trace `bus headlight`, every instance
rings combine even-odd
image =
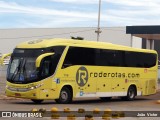
[[[36,89],[42,86],[44,84],[38,84],[38,85],[30,87],[29,89],[31,90]]]

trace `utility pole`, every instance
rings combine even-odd
[[[94,32],[97,33],[97,43],[99,40],[100,34],[102,31],[100,29],[100,19],[101,7],[101,0],[99,0],[99,5],[98,18],[98,23],[97,30]]]

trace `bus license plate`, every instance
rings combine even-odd
[[[15,93],[15,96],[21,96],[21,94],[19,93]]]

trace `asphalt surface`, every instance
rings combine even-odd
[[[119,98],[113,98],[109,101],[105,102],[102,101],[98,98],[90,99],[92,98],[80,99],[76,100],[78,99],[73,100],[72,104],[56,104],[54,100],[47,100],[45,101],[41,104],[34,104],[32,101],[24,99],[18,99],[10,98],[2,96],[1,98],[5,98],[0,100],[0,111],[27,111],[31,112],[32,109],[35,108],[37,109],[44,108],[48,111],[51,111],[52,108],[55,107],[59,110],[57,111],[63,111],[65,107],[70,108],[71,111],[76,111],[80,108],[86,109],[84,110],[87,111],[92,111],[96,108],[100,110],[100,111],[104,111],[106,109],[110,109],[113,111],[143,111],[159,111],[159,115],[160,113],[160,104],[155,103],[160,99],[160,92],[157,93],[157,94],[149,96],[147,96],[135,97],[137,98],[133,101],[123,101]],[[132,117],[128,117],[118,118],[121,120],[159,120],[160,117],[134,117],[130,116]],[[52,118],[49,116],[46,117],[42,118],[24,118],[22,119],[25,120],[32,120],[45,119],[47,120]],[[18,120],[23,118],[1,118],[0,118],[0,119],[5,120]],[[94,117],[94,120],[102,120],[102,119],[99,115],[98,117]],[[83,117],[77,117],[76,120],[85,120],[85,118]],[[64,117],[61,117],[60,120],[65,120],[68,118]],[[84,116],[86,115],[85,113]]]
[[[100,110],[100,111],[104,111],[106,109],[110,109],[113,111],[160,111],[160,104],[157,104],[156,102],[160,97],[160,92],[157,93],[157,94],[149,96],[138,97],[133,101],[122,101],[121,99],[117,98],[113,98],[112,100],[105,102],[104,102],[97,98],[93,99],[84,99],[74,100],[72,104],[56,104],[54,100],[53,101],[51,100],[45,101],[41,104],[35,104],[29,100],[23,99],[1,99],[0,102],[0,111],[30,111],[34,108],[41,109],[39,108],[44,108],[48,111],[52,110],[50,109],[54,107],[55,107],[59,110],[57,111],[63,111],[66,107],[70,108],[71,111],[76,111],[80,108],[86,109],[84,110],[87,111],[92,111],[96,108]],[[131,120],[129,119],[142,120],[157,120],[160,118],[156,117],[134,117],[130,116],[132,117],[127,117],[121,118],[119,119]],[[84,120],[84,118],[83,117],[79,117],[76,119],[80,120]],[[95,120],[97,120],[101,119],[101,117],[96,117]],[[47,116],[49,117],[42,118],[45,119],[51,119],[51,117]],[[41,119],[39,118],[31,118],[34,119]],[[5,119],[11,119],[9,118],[2,118]],[[67,119],[65,118],[59,118],[62,119]],[[17,119],[22,119],[23,118],[19,118]],[[26,118],[25,118],[23,119],[28,119]],[[18,118],[14,118],[16,119]],[[30,117],[29,119],[31,119]],[[160,115],[160,112],[159,113]]]
[[[102,101],[98,98],[74,99],[72,103],[70,104],[55,104],[57,103],[53,100],[47,100],[43,102],[40,104],[35,104],[31,101],[26,99],[19,99],[9,98],[1,99],[0,102],[0,111],[8,111],[8,110],[12,111],[16,110],[21,111],[30,110],[33,108],[46,108],[47,110],[51,110],[52,107],[56,107],[61,111],[66,107],[70,107],[71,110],[75,111],[79,108],[85,108],[86,111],[91,111],[95,108],[99,108],[101,110],[108,108],[112,109],[114,111],[129,111],[127,110],[134,111],[160,111],[160,104],[156,104],[156,101],[160,99],[160,92],[157,93],[157,94],[149,96],[147,96],[135,97],[137,98],[133,101],[124,101],[119,98],[113,98],[109,101]]]
[[[0,94],[4,94],[4,90],[6,85],[6,79],[5,81],[6,77],[6,73],[7,67],[5,66],[1,66],[0,64]]]

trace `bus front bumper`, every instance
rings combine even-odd
[[[27,90],[22,92],[22,91],[19,90],[21,89],[14,90],[16,89],[10,89],[6,88],[6,92],[5,90],[6,96],[11,97],[21,98],[30,99],[57,99],[59,97],[57,93],[58,92],[52,89],[41,89],[37,88],[39,89]]]
[[[35,90],[26,91],[26,92],[13,91],[6,88],[6,92],[5,90],[6,96],[11,97],[21,98],[30,99],[40,99],[40,97],[39,93]]]

